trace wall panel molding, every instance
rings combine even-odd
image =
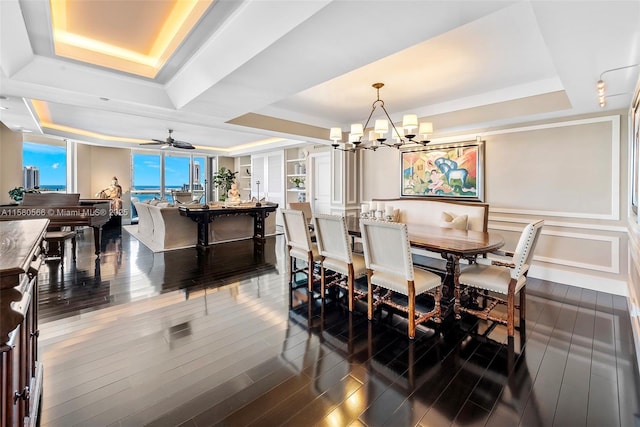
[[[616,236],[607,236],[591,234],[575,233],[547,230],[543,228],[542,235],[587,240],[607,242],[610,244],[610,250],[609,265],[597,265],[595,264],[563,259],[555,257],[547,257],[540,255],[534,255],[533,259],[537,261],[571,267],[586,269],[608,273],[620,274],[620,238]],[[522,229],[517,227],[501,226],[503,227],[490,228],[494,230],[500,230],[521,233]]]
[[[473,140],[479,135],[483,137],[495,135],[501,135],[565,127],[607,122],[611,123],[611,147],[610,208],[608,213],[603,214],[597,213],[529,210],[502,208],[490,208],[495,213],[536,215],[601,220],[620,220],[620,129],[620,115],[611,115],[584,119],[580,119],[535,125],[502,129],[465,135],[457,135],[452,137],[434,138],[431,144],[439,144],[465,140]]]
[[[545,226],[572,228],[599,231],[608,232],[627,233],[627,228],[623,226],[587,223],[582,223],[558,220],[551,220],[545,219]],[[490,213],[489,218],[489,223],[493,222],[500,223],[510,223],[527,224],[535,221],[540,218],[528,218],[508,217],[492,215]]]

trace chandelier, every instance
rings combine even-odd
[[[331,127],[329,140],[333,140],[331,146],[335,149],[354,152],[358,149],[368,149],[374,151],[381,147],[391,147],[399,149],[404,145],[410,143],[418,143],[424,145],[429,143],[428,137],[433,131],[433,125],[429,122],[418,122],[418,118],[416,114],[408,114],[404,115],[401,129],[401,133],[391,119],[379,94],[380,90],[384,85],[383,83],[375,83],[371,86],[376,89],[377,95],[377,99],[373,102],[371,111],[364,126],[360,123],[351,124],[351,129],[348,140],[345,144],[345,148],[340,148],[340,143],[342,140],[342,129],[339,127]],[[364,139],[364,132],[367,128],[378,105],[382,109],[386,118],[376,119],[374,129],[368,132],[368,137]],[[391,137],[394,142],[387,142],[387,134],[389,131],[389,123],[391,127]],[[414,140],[419,135],[422,139]]]

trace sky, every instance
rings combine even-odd
[[[133,179],[133,187],[136,188],[152,186],[159,188],[160,184],[160,155],[154,154],[141,154],[133,153],[133,168],[134,172]],[[183,184],[189,184],[189,158],[185,157],[165,156],[165,187],[182,187]],[[195,160],[204,166],[204,158],[197,158]],[[201,180],[205,177],[201,172]],[[202,166],[200,171],[204,171]]]
[[[66,148],[58,146],[37,143],[23,142],[23,167],[30,166],[34,166],[38,167],[40,176],[40,185],[54,185],[66,187]]]

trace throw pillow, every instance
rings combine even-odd
[[[394,209],[393,214],[392,222],[400,222],[400,209]]]
[[[461,230],[467,230],[468,215],[457,215],[453,213],[447,212],[442,212],[441,218],[441,222],[440,226],[444,228],[451,228]]]

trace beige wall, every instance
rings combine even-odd
[[[96,193],[92,191],[92,176],[91,172],[92,168],[92,146],[84,144],[77,144],[77,153],[76,157],[77,163],[76,174],[77,186],[77,190],[80,194],[82,198],[92,198]]]
[[[113,177],[116,176],[120,185],[122,186],[123,196],[122,195],[124,213],[123,218],[129,218],[131,206],[131,184],[132,180],[131,171],[131,149],[90,146],[90,165],[91,185],[90,192],[86,197],[95,197],[96,193],[110,186]]]
[[[8,204],[11,200],[7,192],[12,189],[23,185],[22,178],[22,133],[13,132],[0,122],[0,204]]]
[[[626,256],[628,245],[626,228],[627,196],[627,112],[619,111],[603,115],[517,125],[509,128],[477,130],[485,141],[485,201],[490,204],[489,230],[504,236],[506,249],[513,249],[524,225],[537,217],[545,219],[545,226],[536,251],[535,262],[530,274],[534,277],[623,295],[627,294],[628,261]],[[363,201],[375,198],[392,198],[400,196],[400,153],[393,149],[381,149],[376,152],[363,152]],[[434,138],[432,143],[474,140],[477,132],[471,131],[463,135]]]

